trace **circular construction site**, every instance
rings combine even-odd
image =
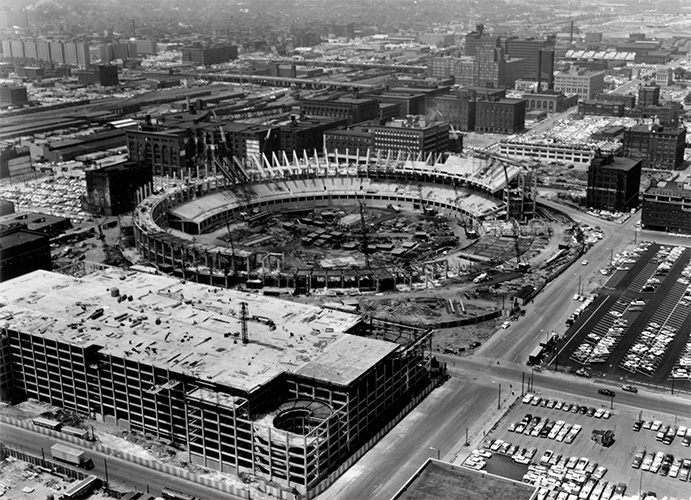
[[[368,306],[359,295],[367,292],[372,315],[411,324],[442,328],[464,325],[469,318],[493,319],[512,309],[511,303],[504,303],[508,289],[502,289],[501,297],[488,289],[517,278],[516,290],[525,286],[524,274],[536,260],[547,260],[551,239],[555,252],[565,218],[535,206],[534,182],[526,169],[489,158],[463,158],[463,162],[429,166],[423,162],[403,162],[393,165],[330,166],[319,169],[311,165],[295,165],[236,183],[223,177],[175,186],[154,194],[142,193],[134,218],[136,244],[141,255],[160,271],[184,278],[219,286],[240,286],[270,295],[286,293],[319,297],[331,307],[367,313]],[[405,310],[395,304],[377,304],[380,294],[393,291],[407,295]],[[444,284],[468,284],[464,291],[444,292]],[[529,221],[521,226],[516,220]]]

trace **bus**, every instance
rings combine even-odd
[[[62,433],[77,437],[85,440],[89,440],[89,431],[85,429],[78,428],[69,426],[64,426],[61,430]]]
[[[168,487],[164,487],[162,490],[162,496],[164,499],[175,500],[196,500],[196,497]]]
[[[59,500],[70,500],[79,498],[87,495],[94,489],[100,485],[100,479],[94,475],[90,475],[72,485],[59,496]]]
[[[54,430],[59,430],[62,426],[61,422],[54,420],[42,417],[37,417],[32,421],[35,426],[48,428]]]

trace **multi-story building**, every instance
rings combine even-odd
[[[507,57],[524,60],[524,71],[520,78],[531,79],[547,83],[547,88],[551,89],[553,86],[555,38],[551,37],[547,39],[509,37],[504,40],[504,45]]]
[[[101,167],[93,167],[85,170],[86,184],[86,209],[94,215],[105,215],[109,216],[118,215],[132,211],[136,205],[136,193],[139,188],[146,186],[149,191],[153,186],[152,166],[143,162],[133,162],[129,161]]]
[[[541,160],[548,162],[562,162],[574,164],[589,164],[597,149],[601,150],[604,154],[619,154],[622,149],[621,143],[616,141],[606,141],[590,143],[579,141],[556,140],[556,141],[542,139],[528,140],[522,137],[502,139],[499,144],[499,154],[512,158],[523,158]]]
[[[324,146],[324,133],[331,130],[341,127],[345,128],[347,124],[346,118],[292,116],[290,120],[282,124],[280,128],[281,149],[289,153],[296,152],[300,155],[304,152],[322,151]]]
[[[597,100],[587,99],[578,101],[578,114],[582,116],[591,115],[621,117],[624,113],[624,104],[621,102],[604,102]]]
[[[691,234],[691,177],[687,174],[676,174],[669,179],[664,181],[651,180],[651,184],[643,194],[641,223],[643,228],[685,234]]]
[[[579,70],[575,71],[555,73],[554,90],[562,92],[566,94],[576,94],[583,99],[594,99],[597,94],[603,92],[605,72],[591,72],[584,70]]]
[[[85,42],[63,42],[64,58],[65,64],[70,65],[84,67],[90,64],[89,44]]]
[[[430,68],[430,76],[434,78],[448,78],[454,75],[454,66],[457,60],[456,58],[445,56],[442,57],[433,57],[431,61]]]
[[[3,282],[39,269],[48,270],[52,269],[49,237],[44,234],[28,230],[25,225],[20,224],[15,227],[0,228],[0,281]],[[4,358],[0,354],[0,359]]]
[[[142,162],[151,165],[153,175],[160,176],[170,175],[180,177],[186,174],[194,165],[194,159],[196,152],[195,142],[190,130],[177,128],[161,129],[143,126],[141,130],[127,130],[126,134],[129,157],[131,161]]]
[[[411,117],[404,120],[395,120],[385,125],[371,127],[373,138],[373,146],[375,150],[396,153],[400,151],[416,156],[421,153],[425,156],[429,154],[440,154],[447,151],[449,139],[449,122],[438,122],[428,123],[415,117]]]
[[[115,65],[98,65],[79,70],[74,73],[77,76],[79,85],[92,86],[101,86],[105,87],[110,86],[115,86],[119,85],[118,72],[118,67]]]
[[[249,473],[307,494],[336,470],[344,471],[343,462],[418,397],[433,388],[434,369],[427,352],[432,340],[432,330],[405,335],[380,332],[376,339],[358,315],[198,284],[166,276],[141,273],[123,273],[118,269],[109,268],[78,278],[40,270],[0,285],[5,315],[0,342],[0,360],[9,357],[11,374],[3,379],[2,393],[35,399],[135,431],[150,434],[185,446],[192,463],[236,474]],[[74,327],[75,317],[81,318],[78,332]]]
[[[0,216],[0,229],[7,230],[18,227],[22,228],[35,233],[43,234],[52,238],[73,228],[70,218],[45,213],[35,212],[21,212],[4,216]]]
[[[267,125],[237,122],[229,122],[222,125],[222,129],[226,140],[221,139],[218,126],[211,125],[204,127],[204,134],[202,148],[206,154],[206,163],[213,165],[217,159],[222,160],[216,156],[225,154],[227,160],[234,157],[243,163],[252,157],[259,159],[264,155],[271,157],[271,153],[281,151],[281,129],[279,125]]]
[[[444,120],[448,121],[455,129],[462,131],[473,131],[475,127],[476,99],[474,96],[470,96],[466,94],[450,94],[433,98],[433,103],[434,109],[440,113]]]
[[[326,150],[330,153],[338,152],[338,154],[357,155],[365,156],[369,150],[374,150],[374,145],[373,134],[367,129],[356,128],[352,130],[333,130],[329,131],[324,134],[324,145]]]
[[[682,104],[674,101],[669,101],[661,105],[653,106],[639,106],[632,108],[626,108],[624,111],[624,116],[629,117],[643,119],[649,119],[654,121],[665,127],[677,127],[679,124],[684,111]]]
[[[661,68],[656,71],[655,76],[655,81],[656,85],[661,86],[669,86],[673,84],[673,70],[670,68]]]
[[[360,122],[377,119],[379,107],[378,99],[368,98],[353,98],[326,96],[317,97],[306,99],[300,101],[300,112],[309,116],[321,116],[346,118],[349,126]]]
[[[522,94],[522,98],[526,101],[526,108],[528,111],[539,110],[544,110],[550,113],[560,113],[577,105],[578,101],[578,95],[567,96],[561,92],[551,91],[541,91],[543,92],[527,93]]]
[[[607,210],[613,212],[624,212],[636,208],[639,202],[639,190],[641,174],[641,162],[624,158],[616,157],[612,154],[604,155],[598,152],[589,165],[586,195],[586,207],[601,210]]]
[[[525,127],[526,100],[522,99],[515,99],[504,98],[500,99],[481,100],[477,102],[476,107],[475,131],[482,132],[512,134],[522,131]]]
[[[474,80],[472,85],[487,87],[504,88],[513,88],[516,80],[520,78],[524,74],[525,60],[521,59],[509,59],[505,57],[504,49],[500,47],[486,47],[480,46],[475,57],[474,70]]]
[[[192,62],[199,66],[206,66],[226,62],[237,59],[238,53],[238,47],[235,45],[225,45],[214,47],[186,47],[182,49],[183,62]]]
[[[638,99],[637,99],[639,107],[650,106],[655,106],[659,105],[660,93],[660,87],[657,85],[651,85],[649,86],[643,86],[639,87],[638,92]]]
[[[683,163],[686,138],[686,131],[685,127],[675,128],[665,128],[657,124],[632,126],[624,132],[623,141],[623,157],[642,161],[643,168],[670,170],[675,170]]]
[[[28,102],[27,88],[22,85],[0,85],[0,104],[16,105]]]
[[[622,103],[625,108],[634,108],[636,104],[636,97],[631,94],[626,94],[606,93],[605,92],[597,94],[596,99],[597,101],[605,103]]]
[[[491,47],[497,47],[499,43],[499,38],[484,31],[484,24],[477,24],[475,31],[468,33],[465,37],[464,55],[473,57],[477,55],[477,49],[482,46]]]

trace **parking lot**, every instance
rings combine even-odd
[[[541,394],[526,403],[520,401],[504,415],[495,431],[488,435],[483,445],[489,452],[473,453],[465,465],[543,486],[553,492],[543,491],[541,496],[563,500],[608,500],[621,497],[618,493],[625,487],[625,496],[631,496],[643,491],[656,493],[657,498],[669,497],[690,498],[691,483],[682,471],[685,458],[691,463],[691,448],[682,444],[689,442],[677,434],[680,426],[685,436],[691,426],[691,415],[675,416],[616,405],[616,397],[595,393],[592,398],[565,401],[559,394]],[[640,451],[649,456],[649,470],[631,467],[634,458]],[[674,436],[669,445],[657,439],[658,431],[668,425]],[[614,442],[608,446],[602,444],[604,433],[597,433],[597,441],[593,439],[593,431],[612,431]],[[637,432],[632,427],[639,420],[643,420]],[[545,430],[545,422],[552,422],[551,430]],[[657,465],[653,466],[655,454],[658,454]],[[513,466],[506,466],[506,460],[512,460]],[[649,428],[644,430],[644,421]],[[658,427],[657,432],[649,429]]]
[[[691,272],[691,248],[664,246],[647,242],[640,245],[636,250],[623,253],[612,259],[612,265],[605,266],[601,271],[611,276],[597,297],[584,304],[583,313],[572,319],[573,323],[564,336],[567,340],[561,348],[559,362],[574,371],[586,369],[596,376],[611,375],[624,380],[668,386],[674,383],[678,389],[691,390]]]

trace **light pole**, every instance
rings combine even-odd
[[[613,409],[613,402],[614,394],[611,394],[610,397],[610,409]]]
[[[432,450],[436,451],[437,455],[437,459],[439,462],[440,458],[440,451],[439,449],[434,447],[430,447],[430,450]]]

